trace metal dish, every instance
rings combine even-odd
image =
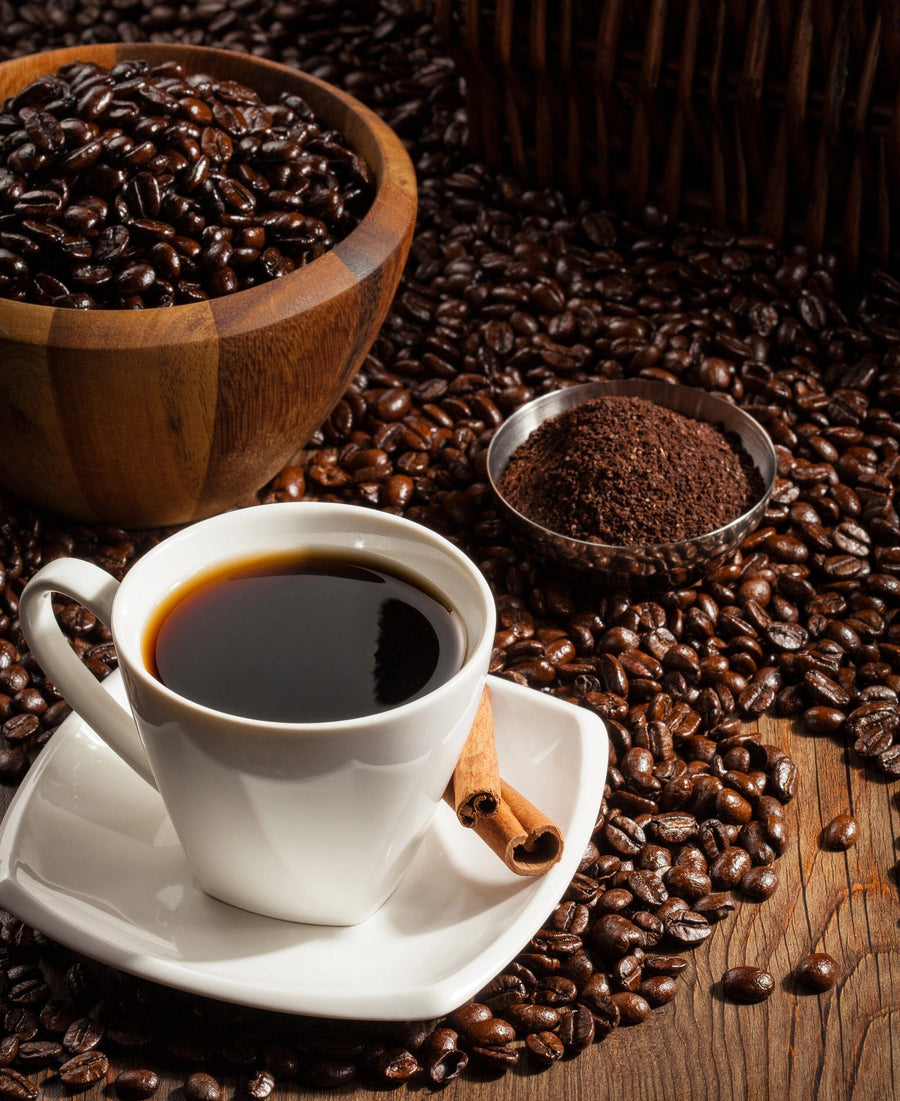
[[[775,449],[767,432],[752,416],[724,398],[702,390],[674,384],[637,380],[593,382],[555,391],[538,398],[521,407],[497,429],[487,453],[488,477],[497,496],[517,531],[532,548],[566,566],[597,572],[622,583],[657,582],[672,585],[685,584],[736,549],[759,524],[774,486],[777,464]],[[500,480],[514,452],[541,423],[598,396],[636,396],[694,419],[706,421],[736,434],[758,470],[764,486],[762,494],[752,507],[723,527],[683,541],[651,545],[612,545],[579,539],[553,531],[528,518],[509,504],[499,489]]]

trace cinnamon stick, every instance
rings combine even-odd
[[[558,827],[523,795],[500,777],[489,688],[485,686],[473,724],[453,776],[444,794],[444,799],[456,812],[459,822],[475,831],[515,874],[525,876],[541,876],[560,860],[564,841]]]
[[[477,822],[496,813],[501,797],[499,768],[494,737],[494,727],[490,693],[490,688],[485,684],[476,715],[451,780],[453,805],[460,823],[467,827],[474,827]]]
[[[514,873],[523,876],[541,876],[560,860],[563,850],[563,840],[559,828],[519,792],[505,781],[501,780],[501,800],[496,813],[492,817],[479,819],[474,826],[475,831]]]

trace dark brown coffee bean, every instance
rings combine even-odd
[[[563,1040],[553,1032],[545,1030],[540,1032],[531,1032],[526,1037],[525,1043],[530,1057],[542,1066],[548,1066],[562,1058],[566,1049]]]
[[[395,1082],[406,1081],[413,1077],[419,1070],[419,1064],[414,1054],[404,1048],[393,1048],[381,1053],[378,1057],[376,1063],[376,1072],[379,1078],[388,1082]]]
[[[345,1059],[333,1058],[316,1060],[308,1068],[309,1079],[314,1086],[320,1089],[332,1090],[344,1087],[356,1077],[356,1067],[354,1063]]]
[[[186,1101],[221,1101],[224,1094],[221,1084],[211,1075],[205,1072],[194,1072],[184,1079],[183,1090]]]
[[[58,1074],[61,1080],[69,1089],[78,1090],[85,1089],[105,1078],[109,1068],[109,1063],[107,1057],[97,1049],[74,1055],[63,1063],[58,1069]]]
[[[429,1081],[437,1086],[458,1077],[465,1069],[468,1063],[468,1055],[457,1047],[457,1034],[452,1029],[438,1028],[427,1039],[418,1058]]]
[[[40,1095],[38,1087],[28,1078],[10,1067],[1,1067],[0,1072],[0,1097],[5,1101],[36,1101]]]
[[[629,991],[612,994],[612,1000],[619,1012],[619,1019],[621,1024],[632,1025],[641,1023],[648,1017],[651,1011],[651,1007],[647,1000],[638,993]]]
[[[716,922],[722,920],[735,910],[735,903],[728,892],[716,892],[701,897],[692,903],[692,907],[694,911],[703,915],[709,922]]]
[[[855,818],[849,814],[843,813],[836,816],[823,828],[822,843],[828,849],[843,851],[855,845],[859,838],[859,827]]]
[[[153,1096],[158,1090],[160,1083],[159,1075],[154,1071],[142,1068],[122,1070],[115,1078],[114,1087],[116,1094],[125,1101],[143,1101]]]
[[[709,874],[713,885],[725,890],[730,890],[736,888],[745,874],[750,870],[752,863],[751,859],[746,850],[738,846],[727,846],[715,859],[710,866]]]
[[[739,887],[742,893],[754,901],[762,901],[770,897],[776,890],[779,882],[777,874],[773,868],[762,866],[757,866],[746,872],[739,883]]]
[[[766,970],[751,965],[742,965],[727,969],[722,980],[722,989],[725,996],[731,1000],[747,1003],[755,1003],[767,999],[773,991],[775,984],[772,975]]]
[[[671,975],[657,974],[644,979],[637,987],[635,992],[645,1000],[650,1007],[657,1008],[673,1000],[677,992],[677,983]]]
[[[646,835],[643,829],[631,819],[624,816],[606,822],[605,834],[607,842],[616,852],[626,856],[635,856],[646,842]]]
[[[554,1007],[542,1004],[521,1003],[510,1007],[507,1011],[506,1015],[509,1022],[518,1033],[524,1034],[555,1029],[560,1020],[560,1010]]]
[[[516,1035],[515,1030],[511,1024],[505,1020],[495,1017],[471,1022],[466,1030],[467,1037],[477,1046],[486,1046],[505,1045],[514,1040]]]
[[[846,713],[839,708],[823,704],[819,704],[809,708],[803,712],[803,723],[810,732],[816,734],[830,734],[838,732],[846,721]]]
[[[608,1015],[600,1016],[595,1014],[585,1006],[577,1005],[564,1009],[557,1030],[557,1034],[567,1051],[581,1051],[591,1046],[598,1031],[604,1035],[618,1024],[618,1009],[610,998],[609,1002],[610,1010]]]
[[[19,1043],[17,1057],[22,1067],[34,1068],[45,1067],[55,1064],[63,1054],[63,1048],[58,1042],[47,1040],[36,1040]]]
[[[11,1065],[15,1060],[19,1050],[20,1042],[19,1038],[15,1035],[0,1037],[0,1067],[6,1067]]]
[[[689,946],[698,944],[707,939],[712,934],[712,928],[705,916],[690,910],[675,912],[666,918],[664,923],[666,936],[676,944],[682,946]]]
[[[81,1054],[96,1048],[102,1041],[104,1033],[103,1026],[87,1017],[76,1019],[65,1031],[62,1043],[66,1050],[74,1054]]]
[[[479,1002],[467,1002],[451,1014],[449,1019],[454,1028],[462,1032],[468,1032],[470,1027],[483,1021],[493,1018],[493,1011],[486,1005]]]
[[[837,963],[828,953],[816,952],[803,957],[796,966],[794,974],[798,981],[804,986],[816,992],[822,992],[833,986],[838,977],[839,971]]]

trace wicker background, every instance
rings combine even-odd
[[[898,251],[898,176],[900,172],[900,0],[432,0],[441,35],[465,78],[471,148],[485,162],[539,186],[554,186],[626,212],[654,203],[668,216],[837,250],[851,272],[864,263],[886,264]]]

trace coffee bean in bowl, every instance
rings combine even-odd
[[[406,259],[417,213],[415,173],[402,142],[381,119],[347,93],[296,69],[235,51],[155,43],[106,43],[25,56],[0,64],[0,439],[0,484],[29,503],[81,520],[134,528],[164,526],[199,519],[246,501],[285,465],[334,408],[359,368],[389,309]]]
[[[759,522],[774,484],[777,459],[769,436],[751,416],[721,397],[680,385],[636,380],[588,383],[547,394],[518,410],[495,434],[488,453],[488,473],[493,486],[518,532],[536,549],[565,564],[612,575],[621,581],[662,581],[669,584],[683,584],[734,549]]]

